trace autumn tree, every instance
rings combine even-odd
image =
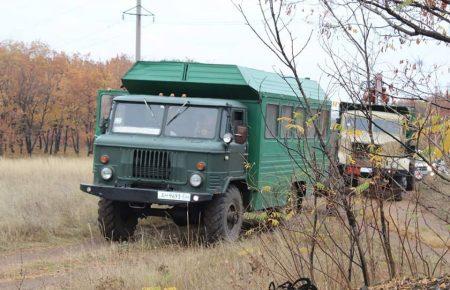
[[[97,89],[120,88],[120,76],[131,66],[130,60],[124,56],[119,56],[104,62],[91,61],[87,56],[77,55],[69,56],[63,53],[51,50],[47,45],[37,42],[27,44],[16,42],[5,42],[0,44],[0,148],[0,154],[18,154],[26,153],[31,156],[37,147],[41,153],[52,154],[58,154],[62,145],[64,154],[70,146],[77,155],[84,150],[88,154],[92,153],[93,146],[95,115],[95,98]]]

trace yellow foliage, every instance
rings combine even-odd
[[[297,111],[295,111],[294,114],[294,119],[298,120],[303,118],[303,114],[301,112]]]
[[[346,158],[346,163],[353,165],[357,163],[356,162],[352,157],[351,155],[347,155]]]
[[[240,251],[238,253],[239,256],[246,256],[251,254],[254,253],[254,249],[252,248],[245,248]]]
[[[26,150],[33,152],[36,148],[37,141],[46,143],[67,142],[69,147],[74,147],[84,143],[91,146],[94,138],[96,99],[97,90],[109,88],[120,88],[120,78],[132,64],[127,57],[119,56],[106,62],[90,61],[86,56],[78,55],[69,56],[61,52],[53,51],[44,43],[36,42],[29,44],[18,42],[5,42],[0,44],[0,85],[0,116],[0,130],[4,132],[3,136],[13,147],[19,141],[29,140]],[[15,124],[23,124],[24,128]],[[61,140],[64,135],[65,141]]]
[[[292,118],[284,116],[280,117],[277,119],[279,122],[288,122],[288,123],[292,122]]]
[[[308,254],[308,249],[305,247],[301,247],[299,250],[300,253],[303,254]]]
[[[275,227],[279,225],[280,222],[276,219],[269,218],[268,221],[271,225]]]
[[[301,125],[295,124],[290,123],[285,126],[286,129],[294,129],[300,134],[304,134],[304,129]]]
[[[249,162],[245,162],[244,165],[244,169],[248,171],[249,170],[254,166],[250,163]]]
[[[263,186],[261,190],[263,193],[267,193],[271,192],[271,186]]]
[[[443,150],[446,154],[450,154],[450,120],[446,122],[446,130],[444,131],[442,139],[443,139]]]

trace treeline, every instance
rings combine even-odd
[[[0,42],[0,156],[8,156],[40,154],[91,154],[93,147],[96,105],[95,100],[97,89],[120,88],[120,78],[132,64],[128,57],[121,55],[103,62],[94,61],[85,56],[77,54],[70,55],[50,49],[46,44],[39,42],[28,44],[20,42]]]

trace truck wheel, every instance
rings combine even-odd
[[[415,182],[415,178],[414,173],[409,173],[407,177],[406,176],[407,180],[406,191],[410,191],[414,190]]]
[[[288,206],[292,209],[299,212],[302,210],[302,206],[303,200],[306,195],[306,184],[302,182],[293,182],[291,186],[290,195],[290,203]]]
[[[403,198],[403,191],[405,191],[406,185],[405,187],[406,180],[405,182],[406,177],[402,175],[398,175],[393,177],[392,178],[391,183],[392,199],[395,201],[401,201]]]
[[[99,202],[98,217],[99,226],[101,231],[103,235],[107,240],[118,241],[127,241],[134,234],[138,221],[138,215],[129,207],[127,203],[114,201],[101,198]]]
[[[415,184],[415,161],[411,161],[410,163],[408,172],[406,176],[406,191],[410,191],[414,190]]]
[[[233,185],[230,185],[225,193],[216,196],[207,206],[204,213],[204,223],[206,231],[207,240],[210,242],[214,242],[219,240],[234,241],[239,237],[243,221],[243,205],[241,193],[237,187]]]

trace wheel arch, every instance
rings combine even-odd
[[[249,188],[245,178],[243,177],[239,177],[237,178],[228,178],[225,183],[222,192],[228,191],[227,190],[231,184],[232,185],[236,186],[239,190],[241,194],[243,203],[245,209],[249,208],[251,203],[251,192]]]

